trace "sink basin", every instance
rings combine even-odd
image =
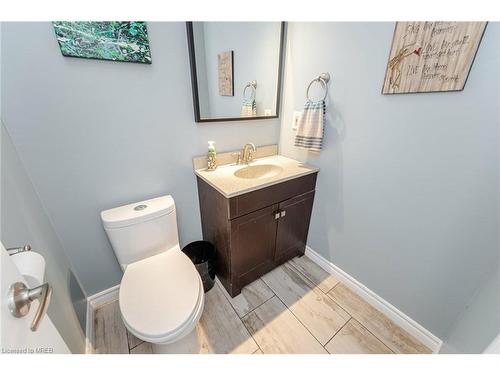
[[[230,155],[226,158],[219,154],[221,162],[216,170],[207,170],[206,156],[198,157],[193,159],[193,163],[196,176],[208,184],[215,189],[226,198],[230,198],[277,184],[310,174],[317,173],[319,169],[308,166],[299,161],[279,155],[264,156],[255,159],[249,164],[240,164],[234,163],[234,158],[229,157]]]
[[[281,173],[284,169],[279,166],[271,164],[262,164],[258,165],[254,165],[245,167],[238,170],[234,172],[234,175],[239,178],[250,179],[260,179],[273,177]]]

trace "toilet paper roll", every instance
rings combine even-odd
[[[25,252],[21,252],[14,255],[13,254],[11,258],[21,274],[25,279],[28,284],[28,287],[33,288],[43,284],[44,280],[45,264],[46,266],[45,260],[41,254],[31,251],[27,251]]]

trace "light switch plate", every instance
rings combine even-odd
[[[293,114],[292,125],[292,129],[293,131],[297,131],[298,129],[298,125],[300,118],[302,114],[302,112],[300,111],[294,111]]]

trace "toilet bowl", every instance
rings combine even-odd
[[[171,196],[164,196],[103,211],[101,217],[105,230],[124,273],[120,284],[119,301],[120,312],[125,326],[136,337],[153,345],[153,351],[158,353],[169,352],[168,346],[184,338],[193,331],[202,314],[204,305],[204,292],[201,279],[193,263],[179,248],[175,204]]]

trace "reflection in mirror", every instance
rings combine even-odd
[[[280,22],[188,22],[187,27],[190,56],[195,118],[197,122],[255,119],[277,117],[279,112],[280,88],[282,62],[284,23]]]

